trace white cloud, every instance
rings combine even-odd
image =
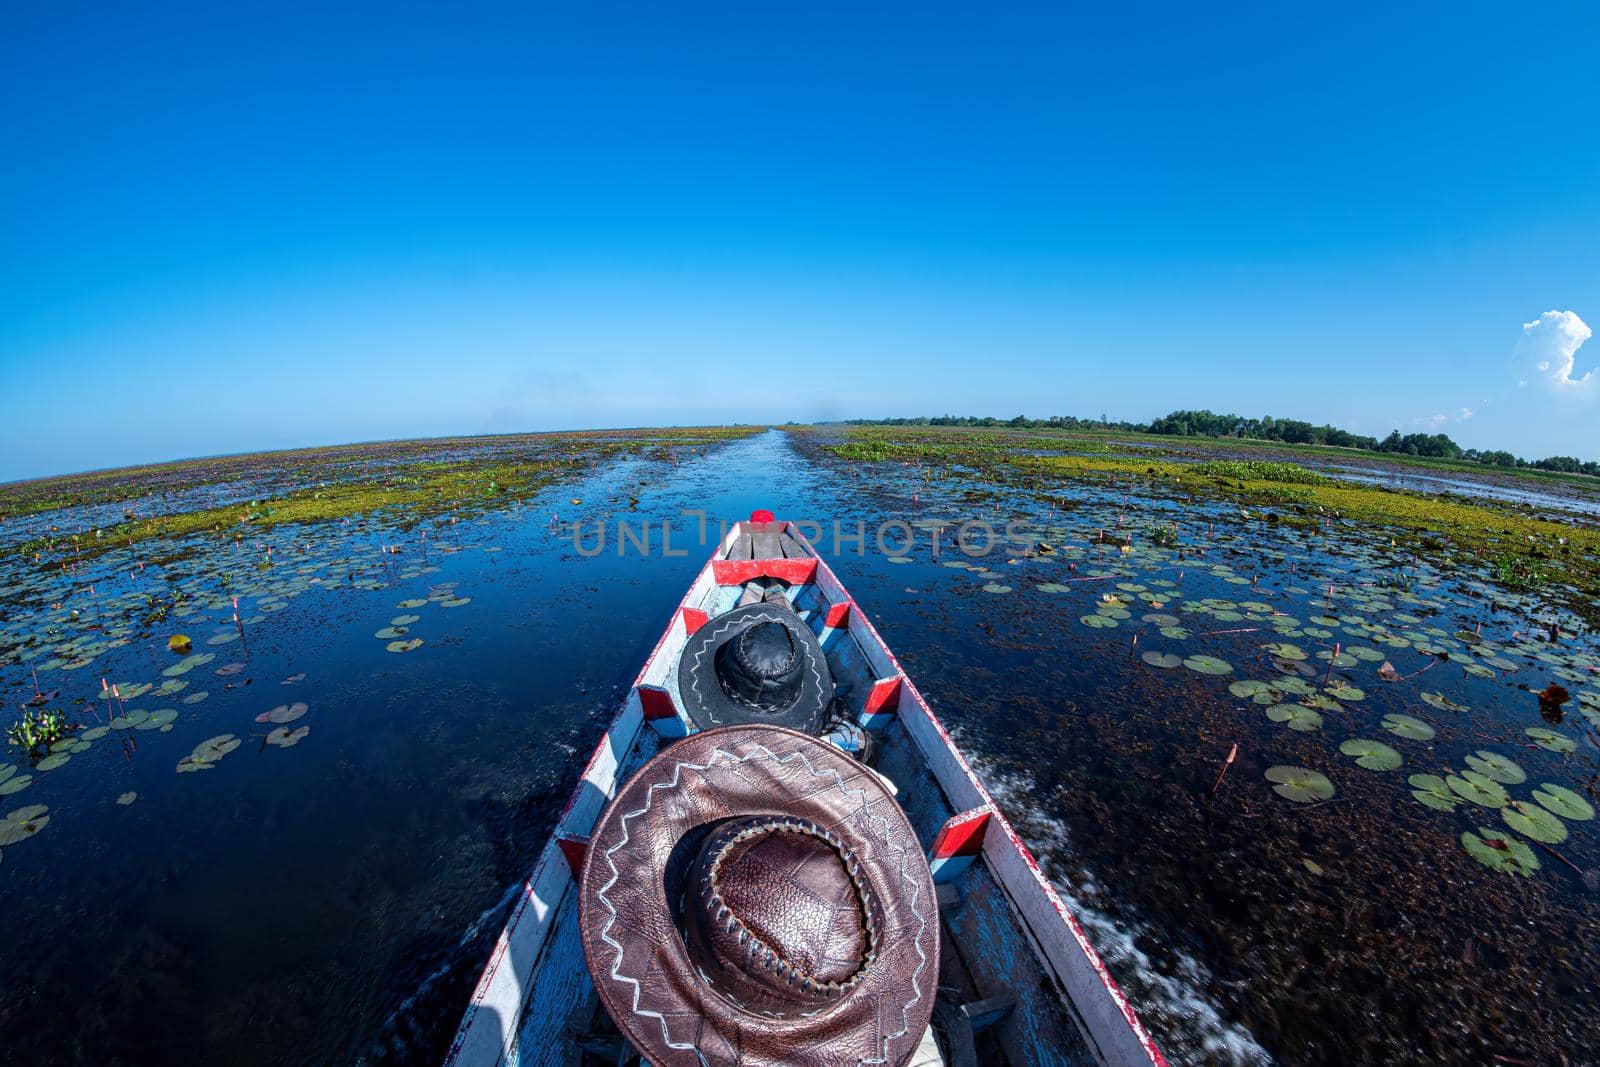
[[[1458,423],[1464,422],[1474,417],[1475,411],[1464,406],[1460,408],[1455,420]]]
[[[1447,416],[1441,413],[1430,416],[1412,418],[1412,425],[1434,431],[1440,429],[1448,420]]]
[[[1574,377],[1575,354],[1592,335],[1592,330],[1575,311],[1545,311],[1537,320],[1523,324],[1523,336],[1517,345],[1514,360],[1520,387],[1536,381],[1555,395],[1589,400],[1600,392],[1600,374],[1591,369],[1580,377]]]

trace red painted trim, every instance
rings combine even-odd
[[[677,714],[670,695],[664,688],[648,685],[642,685],[638,688],[644,719],[648,721],[673,717]]]
[[[883,712],[893,713],[897,709],[902,686],[902,678],[898,677],[878,680],[867,698],[863,713],[869,715]]]
[[[712,564],[714,579],[719,586],[741,585],[754,579],[764,577],[778,578],[792,585],[811,583],[819,562],[815,559],[772,559],[759,560],[714,560]]]
[[[939,830],[931,850],[931,857],[936,859],[975,855],[981,852],[985,833],[991,818],[991,811],[984,806],[951,817]]]
[[[556,837],[556,841],[572,872],[575,877],[581,874],[589,842],[589,837],[558,833]]]
[[[691,607],[683,607],[681,611],[687,635],[692,635],[700,628],[707,623],[709,618],[706,612]]]
[[[850,611],[851,604],[847,601],[834,603],[829,605],[824,620],[824,626],[832,628],[842,627],[846,625]]]

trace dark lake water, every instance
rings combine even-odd
[[[1462,851],[1461,832],[1501,824],[1497,809],[1434,810],[1412,800],[1405,776],[1454,766],[1478,750],[1503,752],[1539,781],[1592,791],[1597,762],[1585,705],[1575,694],[1552,727],[1529,691],[1558,680],[1577,694],[1600,692],[1592,639],[1547,640],[1526,609],[1467,576],[1389,558],[1381,536],[1295,533],[1170,501],[1082,487],[1049,493],[923,479],[910,467],[849,468],[771,431],[678,464],[623,457],[510,511],[401,530],[375,522],[275,529],[242,545],[209,546],[164,568],[118,553],[74,574],[0,574],[6,638],[54,632],[0,669],[5,700],[14,709],[41,687],[89,729],[121,713],[177,711],[170,730],[112,729],[53,769],[0,800],[0,814],[43,804],[50,820],[36,835],[0,849],[1,1030],[8,1063],[426,1064],[438,1061],[509,903],[597,737],[708,551],[687,508],[732,521],[759,507],[820,523],[829,555],[833,521],[868,528],[866,553],[846,544],[833,565],[981,768],[1176,1062],[1319,1063],[1582,1061],[1599,1046],[1600,899],[1550,854],[1529,878],[1488,870]],[[1285,676],[1262,646],[1276,640],[1303,647],[1313,688],[1344,684],[1317,731],[1288,730],[1228,683]],[[1058,550],[1041,558],[932,551],[933,527],[978,516],[1034,521]],[[1262,776],[1274,764],[1321,769],[1338,790],[1324,805],[1286,802]],[[617,553],[617,518],[673,524],[678,555]],[[1361,769],[1336,746],[1355,736],[1389,741],[1407,763],[1390,773]],[[268,746],[259,716],[302,701],[308,734],[291,747]],[[1595,822],[1570,821],[1556,849],[1583,869],[1596,863]],[[878,553],[870,532],[889,517],[923,524],[910,551]],[[186,589],[176,614],[107,639],[136,607]],[[203,742],[230,733],[242,743],[195,774],[175,770]],[[1227,674],[1151,667],[1142,652],[1220,658]],[[613,523],[604,552],[580,554],[567,528],[572,521]],[[1428,743],[1396,739],[1379,720],[1410,713],[1437,730]],[[174,631],[217,658],[168,677],[184,660],[165,646]],[[169,687],[122,701],[96,699],[101,680]],[[1570,753],[1536,746],[1526,729],[1548,727],[1573,744]],[[1151,547],[1146,529],[1180,523],[1178,547]],[[1144,614],[1181,613],[1185,637],[1166,636]],[[1316,659],[1333,645],[1377,650],[1377,659]],[[1424,690],[1470,710],[1448,712],[1418,700]],[[1213,793],[1224,755],[1236,743],[1239,756]],[[1379,660],[1411,679],[1379,681]]]

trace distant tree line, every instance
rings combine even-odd
[[[1443,433],[1401,434],[1397,429],[1382,439],[1353,433],[1330,425],[1318,426],[1306,421],[1265,416],[1259,419],[1202,410],[1182,410],[1145,423],[1057,415],[1039,419],[1020,416],[1010,419],[946,415],[937,417],[862,419],[848,421],[867,425],[998,428],[1031,428],[1077,430],[1109,430],[1183,437],[1205,437],[1273,441],[1453,460],[1504,468],[1531,468],[1556,472],[1600,476],[1600,462],[1580,460],[1569,456],[1555,456],[1532,461],[1524,460],[1507,451],[1463,448]]]

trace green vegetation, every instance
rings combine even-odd
[[[1147,423],[1108,420],[1104,414],[1097,420],[1057,415],[1042,419],[944,416],[853,421],[856,425],[1001,428],[1016,430],[1067,430],[1081,432],[1118,432],[1182,438],[1229,438],[1244,441],[1323,447],[1337,450],[1374,452],[1403,457],[1463,462],[1462,467],[1531,468],[1538,471],[1600,477],[1600,462],[1568,456],[1554,456],[1534,461],[1522,460],[1508,451],[1464,449],[1444,434],[1402,434],[1396,429],[1383,439],[1352,433],[1329,425],[1316,426],[1307,421],[1266,416],[1259,419],[1202,410],[1178,410]]]
[[[139,517],[125,509],[123,521],[100,529],[53,532],[0,550],[0,555],[61,552],[80,560],[143,541],[207,534],[244,538],[249,529],[338,519],[401,507],[408,522],[444,512],[465,511],[530,497],[557,481],[581,473],[601,459],[620,453],[640,453],[671,461],[677,448],[706,446],[750,435],[751,427],[551,435],[406,442],[253,455],[87,474],[0,487],[0,516],[14,517],[58,507],[132,499],[181,484],[186,488],[251,477],[281,485],[283,491],[247,501],[159,516]],[[174,605],[151,602],[152,621],[160,621]],[[464,458],[408,459],[413,455],[458,454],[466,449]]]
[[[447,468],[478,463],[506,462],[511,457],[562,462],[628,452],[648,453],[656,458],[671,459],[675,449],[700,447],[743,438],[763,428],[753,426],[607,430],[379,442],[196,459],[43,478],[0,486],[0,521],[52,510],[129,501],[152,494],[237,482],[269,481],[286,487],[369,477],[375,464],[414,470],[431,466]],[[449,458],[475,452],[479,457],[465,461]],[[128,510],[124,516],[130,522],[136,515]]]
[[[8,743],[28,755],[54,744],[68,736],[72,728],[60,709],[29,709],[25,708],[21,717],[9,726],[7,732]]]

